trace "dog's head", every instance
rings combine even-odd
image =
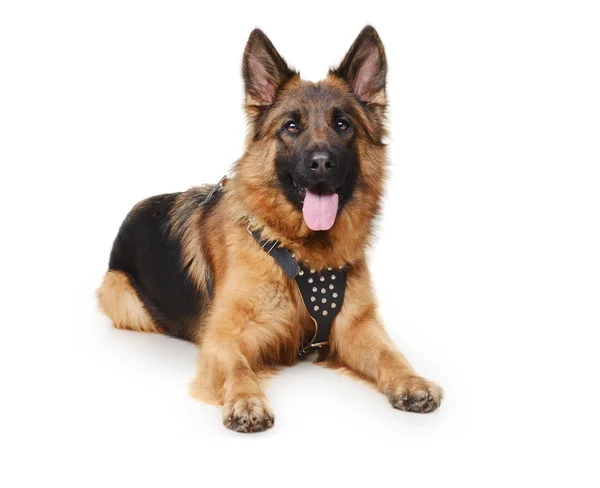
[[[297,72],[289,67],[263,32],[257,29],[251,33],[243,57],[243,73],[246,97],[245,104],[250,126],[245,155],[238,166],[239,177],[245,189],[247,207],[267,224],[290,237],[290,233],[306,237],[313,233],[330,235],[358,218],[370,221],[377,211],[385,169],[385,156],[383,147],[385,108],[386,59],[383,46],[375,29],[368,26],[363,29],[339,66],[331,70],[325,79],[317,83],[302,80]]]

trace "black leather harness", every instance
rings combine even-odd
[[[248,231],[262,248],[266,252],[273,258],[282,269],[288,278],[295,279],[307,312],[315,324],[315,333],[311,336],[306,337],[298,350],[298,356],[302,357],[312,352],[328,347],[330,331],[334,320],[343,305],[348,267],[344,266],[337,268],[328,267],[320,270],[311,269],[302,263],[298,263],[290,252],[279,245],[279,241],[269,241],[262,239],[259,230],[251,230],[251,220],[248,225]]]

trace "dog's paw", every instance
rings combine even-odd
[[[432,412],[438,408],[443,398],[443,390],[435,383],[418,376],[412,376],[405,379],[399,380],[395,382],[386,389],[387,397],[394,408],[404,411],[422,413],[427,413]]]
[[[246,433],[261,432],[273,427],[275,418],[266,400],[259,396],[238,395],[226,402],[223,408],[223,424],[228,428],[237,432]]]

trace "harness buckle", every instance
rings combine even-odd
[[[265,250],[269,256],[273,250],[280,244],[279,239],[274,241],[264,241],[261,245],[261,249]],[[254,224],[254,219],[250,218],[249,217],[248,222],[246,229],[248,233],[256,239],[260,243],[260,237],[251,230],[251,226]],[[270,244],[270,248],[268,250],[266,246]]]
[[[251,227],[254,222],[254,219],[252,218],[248,218],[248,223],[246,229],[249,234],[254,237],[254,235],[251,230]]]
[[[311,343],[307,345],[301,344],[298,349],[298,357],[303,357],[311,353],[319,350],[323,347],[328,345],[328,344],[327,340],[322,342],[315,343]]]
[[[277,241],[276,239],[271,246],[269,250],[265,251],[270,255],[273,250],[279,243],[278,239]],[[267,241],[263,247],[264,248],[268,243]]]

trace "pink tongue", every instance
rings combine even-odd
[[[306,190],[306,195],[303,206],[303,213],[304,219],[308,227],[313,231],[326,230],[330,229],[333,225],[336,218],[338,207],[338,200],[339,198],[337,193],[326,195],[319,195]]]

